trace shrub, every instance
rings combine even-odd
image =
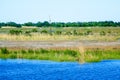
[[[101,31],[100,34],[101,35],[103,36],[107,34],[103,31]]]
[[[70,55],[75,57],[77,54],[77,52],[72,50],[66,50],[65,49],[64,54]]]
[[[62,33],[62,31],[56,31],[57,36],[58,35],[61,35]]]
[[[16,54],[10,54],[10,58],[14,59],[18,57],[17,56]]]
[[[34,50],[30,49],[29,48],[28,53],[34,53]]]
[[[41,53],[40,52],[40,50],[35,50],[34,52],[37,54]]]
[[[64,34],[68,35],[72,35],[72,32],[69,31]]]
[[[42,30],[41,33],[43,33],[47,34],[49,32],[46,30]]]
[[[92,31],[89,30],[84,33],[86,35],[92,35],[93,34]]]
[[[32,29],[32,32],[38,32],[37,29]]]
[[[43,53],[48,53],[50,51],[43,49],[41,49],[40,52]]]
[[[22,31],[20,30],[13,30],[13,29],[8,32],[13,35],[18,35],[22,33]]]
[[[111,34],[111,31],[108,31],[109,34]]]
[[[30,36],[32,35],[30,33],[32,32],[28,31],[25,31],[25,35]]]
[[[8,48],[1,48],[1,53],[4,54],[8,54],[10,52],[6,49]]]
[[[80,36],[84,35],[84,33],[80,33],[79,31],[78,35],[82,35]]]
[[[78,34],[77,30],[73,30],[73,34],[76,35]]]
[[[21,54],[22,53],[24,54],[28,52],[24,50],[21,50]]]

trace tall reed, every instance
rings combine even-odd
[[[85,50],[83,45],[82,45],[78,47],[79,55],[79,62],[83,64],[84,62],[85,64]]]

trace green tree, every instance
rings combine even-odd
[[[42,26],[46,26],[46,27],[50,26],[50,25],[48,21],[44,21],[42,24]]]
[[[37,22],[36,25],[38,27],[42,27],[42,25],[43,27],[42,22]]]
[[[18,24],[14,22],[8,22],[4,25],[6,26],[10,26],[17,27],[21,27],[21,24]]]
[[[24,23],[23,26],[35,26],[35,24],[31,22],[26,22],[28,23]]]

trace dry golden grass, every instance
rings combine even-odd
[[[83,64],[84,62],[85,64],[85,57],[84,53],[85,55],[85,50],[84,46],[79,46],[78,48],[79,54],[80,52],[79,58],[79,62]]]
[[[72,27],[56,28],[51,27],[52,31],[53,31],[53,35],[51,36],[49,32],[49,28],[47,27],[48,28],[44,27],[40,28],[34,27],[32,26],[28,27],[24,26],[21,28],[17,28],[13,29],[14,27],[12,28],[8,26],[9,27],[1,28],[0,31],[0,40],[7,40],[22,41],[48,41],[53,40],[51,41],[62,40],[88,40],[92,41],[90,40],[101,41],[115,41],[120,40],[120,27],[79,27],[81,28],[76,27]],[[10,30],[18,30],[22,31],[22,34],[20,35],[10,35]],[[27,30],[28,32],[30,31],[31,36],[26,35]],[[59,35],[56,34],[56,31],[61,31],[61,34]],[[45,34],[40,32],[44,31],[42,30],[46,30],[48,32]],[[36,28],[37,32],[32,32],[34,28]],[[90,32],[89,31],[93,33],[91,34],[84,34],[86,33]],[[101,35],[102,32],[105,32],[105,35]],[[75,31],[79,34],[74,34],[74,32]],[[73,33],[71,34],[67,34],[67,32]]]
[[[15,28],[17,27],[9,26],[2,26],[1,28],[9,29],[11,28]]]
[[[37,33],[35,34],[31,34],[31,36],[23,35],[24,34],[19,35],[15,35],[5,34],[0,34],[0,40],[4,40],[17,41],[49,41],[64,40],[89,40],[92,41],[90,40],[101,41],[116,41],[120,36],[116,36],[108,35],[104,36],[96,35],[89,35],[85,36],[71,35],[52,35],[52,36],[48,34],[41,34]]]
[[[4,34],[0,34],[0,40],[8,40],[12,41],[10,40],[15,41],[39,41],[37,40],[42,41],[47,41],[54,40],[52,41],[57,40],[71,40],[76,37],[73,36],[71,36],[63,35],[65,36],[61,35],[62,36],[58,35],[52,36],[51,35],[43,34],[32,34],[31,36],[21,35],[16,35]]]
[[[33,28],[31,29],[35,28],[39,28],[38,27],[34,26],[28,26],[30,27],[24,26],[21,27],[24,28]]]

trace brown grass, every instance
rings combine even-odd
[[[79,62],[83,64],[84,62],[85,64],[85,57],[84,53],[85,55],[85,50],[84,46],[80,46],[79,45],[78,50],[80,54],[79,58]]]
[[[77,36],[73,35],[54,35],[52,36],[48,34],[41,34],[37,33],[35,34],[31,34],[31,36],[23,35],[16,35],[4,34],[0,34],[0,40],[4,40],[15,41],[54,41],[59,40],[57,41],[62,40],[89,40],[92,41],[90,40],[101,41],[116,41],[120,36],[113,36],[105,35],[107,36],[93,35],[81,36],[79,36],[75,35]]]

